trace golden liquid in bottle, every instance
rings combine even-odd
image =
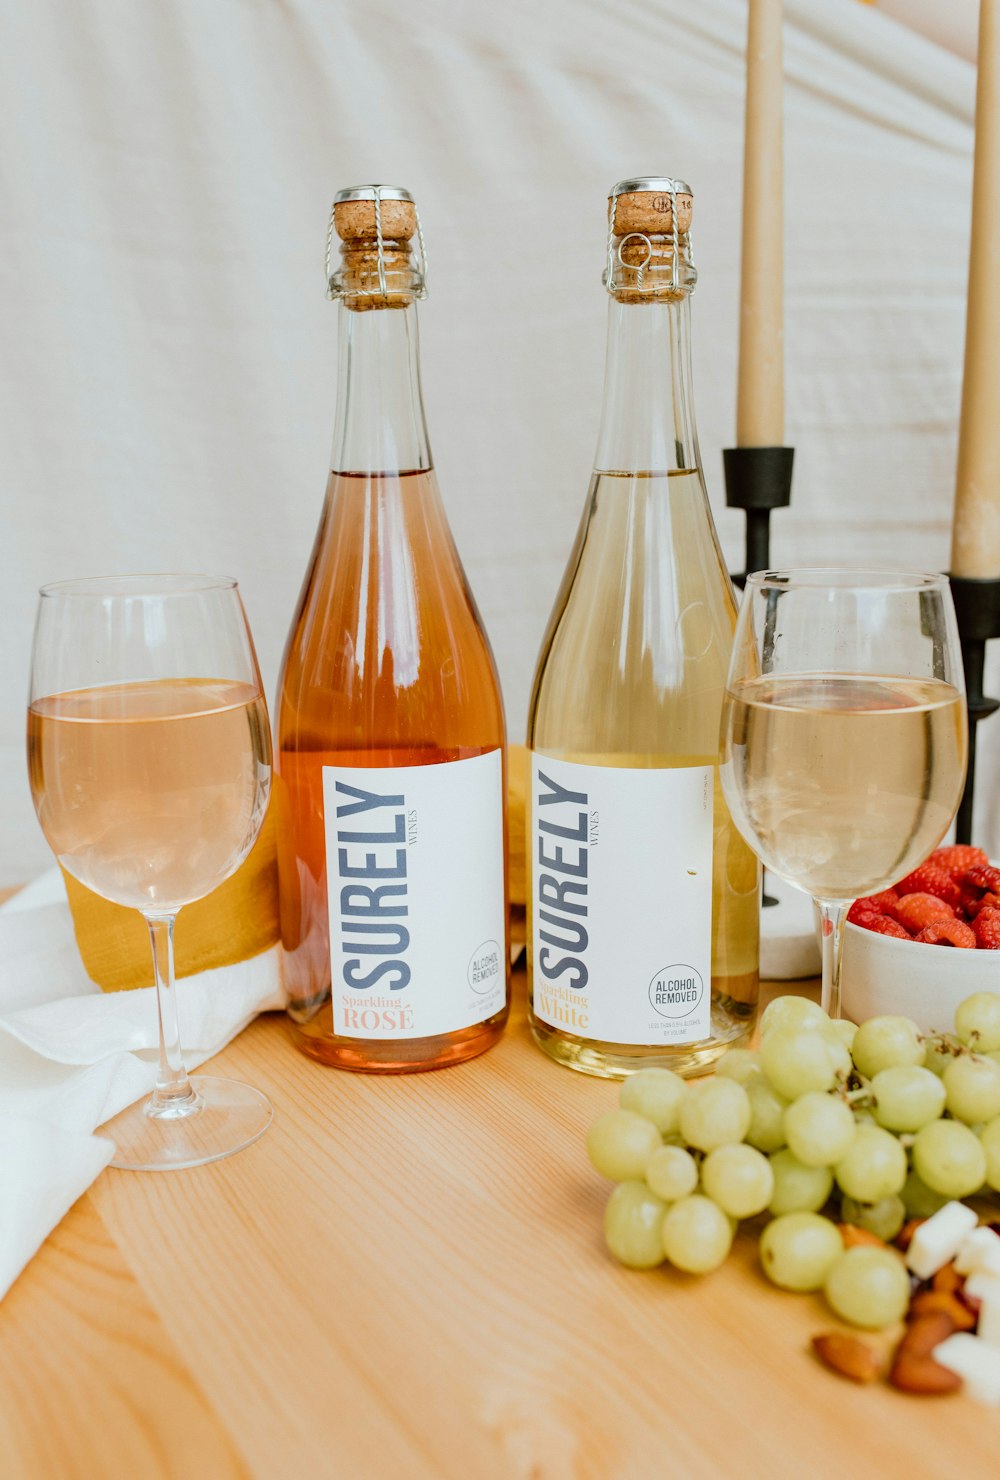
[[[711,767],[714,779],[710,1037],[690,1045],[649,1046],[602,1042],[532,1016],[532,1030],[539,1045],[560,1063],[593,1074],[615,1077],[655,1064],[686,1073],[704,1071],[727,1047],[744,1041],[753,1027],[758,990],[759,865],[732,823],[719,782],[719,727],[735,614],[733,595],[707,515],[701,472],[687,469],[658,473],[595,473],[585,515],[541,652],[529,717],[528,744],[537,754],[590,765],[634,768]]]

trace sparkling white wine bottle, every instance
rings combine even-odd
[[[416,300],[423,295],[424,257],[415,263],[412,245],[420,230],[411,196],[397,187],[365,186],[337,194],[329,239],[341,238],[341,267],[328,277],[339,315],[338,393],[332,469],[313,555],[287,645],[278,696],[275,798],[278,810],[280,903],[284,972],[297,1042],[312,1057],[346,1069],[387,1072],[430,1069],[462,1061],[488,1048],[501,1035],[508,1011],[509,959],[505,894],[505,740],[503,708],[492,654],[455,548],[432,469],[419,381]]]
[[[595,469],[583,519],[540,654],[531,704],[529,1006],[532,1031],[543,1050],[568,1067],[613,1078],[653,1064],[696,1073],[752,1030],[758,991],[759,866],[729,817],[719,782],[719,725],[736,609],[709,507],[701,466],[691,394],[689,300],[696,278],[690,255],[691,191],[679,180],[645,177],[619,183],[610,198],[605,282],[611,298],[604,400]]]

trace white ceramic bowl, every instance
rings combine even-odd
[[[966,997],[977,991],[1000,992],[1000,951],[980,949],[960,949],[895,938],[875,933],[848,922],[845,926],[841,982],[843,1014],[857,1023],[876,1015],[899,1014],[912,1018],[923,1031],[953,1031],[955,1007]]]

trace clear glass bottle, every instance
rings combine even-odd
[[[454,545],[432,468],[419,380],[416,299],[423,296],[424,260],[414,263],[411,244],[420,231],[411,196],[399,187],[364,186],[337,194],[329,240],[341,239],[341,267],[328,275],[339,318],[338,391],[332,469],[314,550],[286,647],[278,694],[275,794],[284,975],[296,1041],[307,1054],[338,1067],[377,1072],[424,1070],[460,1062],[487,1049],[501,1035],[508,1013],[509,963],[505,885],[505,736],[502,703],[492,654]]]
[[[529,1014],[535,1040],[551,1057],[576,1070],[613,1078],[656,1064],[687,1074],[705,1070],[726,1047],[746,1039],[753,1027],[758,990],[759,866],[731,821],[719,783],[719,724],[736,608],[711,515],[700,460],[691,389],[689,300],[696,278],[690,255],[691,190],[681,181],[645,177],[621,182],[610,197],[606,286],[611,296],[604,398],[595,469],[580,529],[540,652],[529,716],[530,777]]]

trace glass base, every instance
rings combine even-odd
[[[180,1170],[215,1161],[239,1151],[256,1141],[269,1126],[274,1112],[266,1095],[249,1085],[222,1077],[195,1075],[189,1081],[198,1098],[192,1110],[155,1115],[148,1113],[151,1100],[130,1106],[97,1131],[113,1140],[117,1149],[109,1166],[122,1169],[150,1171]]]

